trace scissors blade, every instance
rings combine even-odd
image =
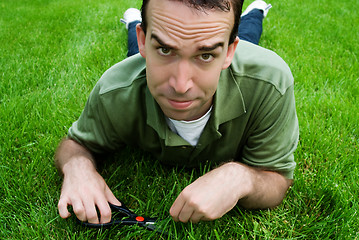
[[[161,225],[163,225],[158,223],[161,222],[157,220],[155,221],[148,221],[142,224],[142,226],[149,230],[154,231],[161,234],[162,235],[168,236],[168,233],[161,228]]]

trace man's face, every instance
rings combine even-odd
[[[212,104],[213,96],[217,88],[221,70],[227,68],[231,63],[238,40],[228,46],[229,39],[233,24],[233,12],[223,12],[211,10],[204,12],[192,9],[177,1],[161,0],[150,0],[146,14],[148,23],[146,36],[139,25],[137,28],[137,36],[140,53],[146,60],[147,83],[150,91],[166,116],[178,120],[191,120],[198,119],[206,113]]]

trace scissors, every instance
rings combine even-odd
[[[107,228],[111,227],[115,225],[137,225],[141,227],[143,227],[148,230],[154,231],[167,235],[167,233],[157,228],[156,225],[157,218],[150,218],[137,215],[137,214],[130,210],[123,204],[120,206],[112,204],[108,202],[109,205],[113,213],[113,214],[112,218],[110,222],[101,224],[97,224],[86,222],[85,222],[78,220],[81,225],[92,228]]]

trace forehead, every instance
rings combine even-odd
[[[224,40],[229,37],[234,24],[234,15],[232,10],[229,12],[225,12],[217,10],[206,10],[204,11],[191,8],[184,4],[178,1],[164,0],[151,0],[148,5],[147,14],[148,29],[150,34],[154,33],[157,35],[163,35],[174,40],[191,40],[197,42],[207,40],[209,41],[214,38],[220,38]]]

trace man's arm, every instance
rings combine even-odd
[[[279,205],[282,201],[292,181],[286,178],[278,173],[256,169],[240,163],[231,162],[223,165],[211,171],[199,178],[183,190],[177,198],[171,208],[170,213],[174,220],[184,222],[190,221],[195,223],[204,220],[213,220],[221,217],[230,210],[238,203],[246,208],[271,208]]]
[[[101,223],[109,222],[111,219],[111,210],[108,204],[108,202],[119,205],[121,204],[113,194],[103,179],[97,171],[95,165],[95,161],[90,151],[75,141],[70,139],[65,139],[60,143],[55,156],[55,165],[64,176],[61,194],[58,204],[59,213],[62,218],[66,218],[71,215],[67,208],[70,205],[72,205],[73,210],[79,220],[94,223],[99,223],[99,221],[96,210],[97,206],[101,216]]]

